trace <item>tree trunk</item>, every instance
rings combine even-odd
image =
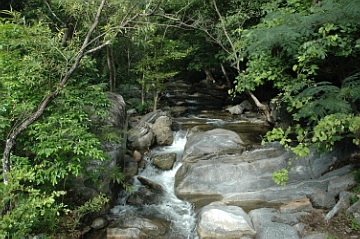
[[[212,74],[210,69],[209,68],[205,68],[203,69],[206,75],[206,78],[207,82],[212,83],[214,84],[215,82],[215,80]]]
[[[157,107],[159,96],[159,92],[156,88],[154,95],[153,100],[154,98],[154,104],[153,109],[154,113],[157,109]]]
[[[220,64],[222,72],[227,82],[228,87],[229,89],[233,87],[233,86],[230,80],[223,64],[222,63]]]
[[[273,123],[274,121],[271,116],[269,107],[268,106],[268,105],[261,103],[253,93],[249,91],[247,91],[247,95],[248,93],[252,99],[257,107],[262,111],[263,111],[264,114],[266,119],[269,123]]]
[[[116,84],[116,70],[114,61],[113,50],[111,46],[107,46],[107,63],[109,74],[109,88],[111,92],[115,92]]]

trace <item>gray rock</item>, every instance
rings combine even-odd
[[[243,142],[237,133],[229,130],[221,129],[215,129],[204,132],[200,132],[196,134],[192,137],[188,139],[187,143],[186,143],[183,155],[183,160],[193,157],[197,157],[210,154],[215,154],[213,153],[219,154],[222,152],[232,150],[241,150]]]
[[[168,154],[164,154],[155,156],[153,160],[153,164],[157,167],[163,170],[168,170],[172,169],[176,160],[177,155],[175,154],[177,153],[170,153]]]
[[[346,213],[348,214],[352,214],[356,217],[354,214],[356,214],[360,215],[360,200],[359,200],[356,202],[347,209],[346,208]],[[357,198],[359,198],[359,195],[357,195]],[[354,197],[353,195],[352,197]]]
[[[300,234],[304,231],[306,224],[302,223],[298,223],[294,225],[293,224],[293,228],[299,233],[297,234]]]
[[[104,218],[102,217],[98,217],[100,218],[96,218],[95,221],[94,219],[91,225],[91,228],[98,229],[96,230],[101,229],[107,226],[108,225],[108,221]]]
[[[275,209],[271,208],[258,208],[260,209],[255,209],[250,211],[249,213],[249,217],[250,217],[254,227],[257,232],[262,226],[272,222],[272,218],[279,213],[279,211]]]
[[[336,196],[337,195],[341,192],[344,191],[346,191],[357,184],[355,180],[354,181],[354,177],[353,173],[348,173],[348,174],[334,178],[335,179],[330,180],[328,188],[328,192],[331,194]]]
[[[325,216],[324,220],[330,220],[336,213],[342,209],[346,209],[350,207],[350,202],[349,198],[355,196],[355,194],[348,192],[343,192],[340,194],[340,198],[338,202],[330,212]]]
[[[162,186],[146,178],[139,176],[137,178],[141,183],[149,188],[149,189],[154,190],[160,192],[164,191],[164,190]]]
[[[155,123],[155,122],[159,117],[164,116],[168,116],[169,114],[169,113],[164,111],[158,110],[151,112],[141,117],[139,124],[140,123],[151,123],[151,124]]]
[[[147,204],[157,204],[160,202],[159,198],[163,196],[164,192],[164,190],[162,186],[150,180],[143,177],[138,176],[137,179],[144,185],[146,186],[142,187],[141,187],[135,192],[130,195],[127,201],[128,204],[141,206]]]
[[[171,129],[172,121],[170,117],[166,116],[161,116],[157,118],[155,122],[151,127],[156,137],[156,143],[159,145],[171,145],[173,142],[173,134]]]
[[[302,216],[309,215],[309,213],[303,212],[299,212],[297,213],[280,213],[276,214],[272,217],[272,221],[275,222],[287,224],[291,226],[297,225],[299,222],[299,220]]]
[[[245,110],[250,111],[252,111],[254,107],[253,106],[249,101],[246,100],[244,101],[238,105],[232,106],[227,107],[226,110],[230,112],[232,115],[236,114],[234,115],[242,114]]]
[[[340,176],[348,171],[339,171],[335,174],[324,177],[320,176],[328,169],[329,165],[335,157],[333,152],[319,156],[318,154],[312,153],[308,156],[291,162],[294,169],[289,172],[289,179],[286,186],[280,186],[275,183],[272,178],[275,171],[288,167],[288,162],[293,156],[292,152],[288,152],[276,144],[270,144],[258,149],[241,153],[241,150],[234,150],[222,151],[210,144],[211,135],[208,131],[204,133],[198,133],[189,139],[185,148],[183,159],[183,164],[176,173],[175,188],[176,195],[180,198],[185,199],[193,203],[197,209],[212,202],[220,200],[224,202],[228,205],[234,205],[239,206],[247,210],[263,207],[273,207],[295,200],[308,197],[320,201],[315,195],[320,191],[327,191],[328,187],[329,181]],[[236,148],[237,143],[234,143],[232,148]],[[223,143],[226,137],[222,138]]]
[[[129,145],[130,148],[139,150],[148,149],[154,144],[155,140],[155,135],[148,123],[139,123],[135,128],[131,129],[130,133],[128,137]]]
[[[199,239],[205,239],[203,238],[212,239],[233,239],[246,237],[249,238],[254,238],[256,233],[252,226],[249,216],[239,207],[232,206],[211,205],[203,207],[199,214],[197,228]]]
[[[107,238],[111,239],[116,238],[120,239],[127,238],[125,239],[131,238],[131,239],[135,238],[139,239],[152,238],[168,238],[165,236],[170,225],[170,223],[164,220],[156,219],[150,219],[148,218],[129,215],[125,215],[112,224],[107,229]]]
[[[330,209],[334,207],[336,203],[336,202],[334,194],[326,192],[325,190],[319,190],[314,193],[308,196],[310,199],[312,204],[315,208],[326,209]]]
[[[300,199],[294,200],[280,207],[280,212],[283,213],[294,213],[298,212],[309,211],[313,210],[312,204],[308,198],[302,198]]]
[[[260,227],[258,231],[257,232],[256,239],[299,239],[299,237],[297,231],[289,225],[281,223],[277,223],[273,222]]]

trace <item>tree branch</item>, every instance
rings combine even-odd
[[[101,14],[107,0],[102,0],[102,1],[99,7],[93,23],[89,30],[81,47],[79,51],[76,55],[75,60],[73,64],[62,79],[60,79],[59,83],[55,90],[45,97],[40,103],[36,111],[24,120],[19,126],[12,130],[6,140],[2,161],[3,175],[4,184],[7,184],[9,179],[7,175],[10,171],[10,155],[13,148],[16,143],[17,137],[29,126],[37,120],[41,116],[52,100],[58,97],[59,94],[63,89],[70,78],[78,67],[82,58],[85,54],[84,51],[88,45],[88,43],[94,31],[98,25]]]

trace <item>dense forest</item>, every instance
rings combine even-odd
[[[360,145],[360,0],[128,0],[4,0],[0,10],[0,135],[2,166],[0,189],[0,238],[19,238],[31,235],[77,234],[83,217],[90,212],[99,211],[109,199],[101,195],[89,201],[74,200],[69,194],[74,178],[85,174],[91,160],[107,161],[108,157],[102,147],[102,142],[122,140],[101,119],[106,119],[110,103],[107,97],[108,92],[118,93],[126,99],[136,93],[138,101],[128,102],[128,106],[136,109],[139,114],[158,109],[159,99],[164,92],[164,83],[176,78],[182,78],[195,82],[206,78],[223,86],[230,98],[242,95],[252,100],[270,124],[275,126],[265,137],[265,141],[278,141],[299,156],[308,154],[311,145],[330,151],[335,143],[346,138]],[[112,180],[121,184],[123,178],[120,169],[109,174]],[[276,175],[280,183],[287,176],[284,169]]]

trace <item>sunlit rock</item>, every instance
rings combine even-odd
[[[197,227],[197,231],[200,239],[227,239],[250,238],[254,238],[256,233],[252,226],[249,216],[240,207],[232,206],[209,205],[204,207],[199,213],[199,217]]]
[[[157,118],[155,122],[151,127],[156,137],[156,143],[159,145],[171,145],[173,142],[173,133],[171,129],[172,121],[170,117],[166,116],[161,116]]]

